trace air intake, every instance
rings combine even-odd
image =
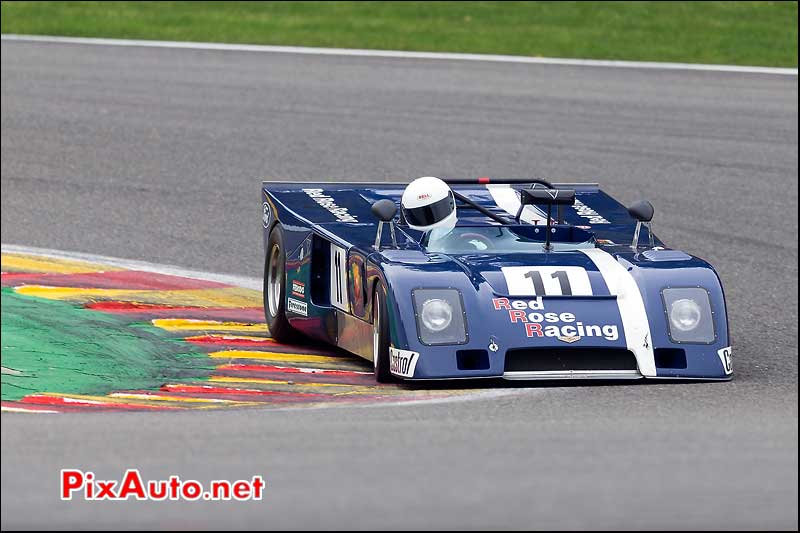
[[[592,348],[588,349],[574,348],[525,348],[507,350],[505,361],[505,372],[539,372],[580,371],[637,370],[638,366],[634,354],[626,349],[606,348]]]
[[[490,362],[487,350],[478,349],[480,350],[459,350],[457,353],[457,364],[459,370],[488,370],[490,367]]]
[[[654,350],[656,368],[677,369],[687,369],[687,362],[685,350],[681,349],[663,348]]]

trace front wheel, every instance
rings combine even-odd
[[[285,249],[282,228],[277,224],[270,233],[265,261],[263,295],[264,310],[271,337],[280,342],[291,342],[297,339],[297,333],[288,322],[285,313],[286,292]]]
[[[373,353],[374,373],[376,381],[383,383],[393,382],[394,379],[390,371],[390,354],[389,352],[390,340],[388,314],[386,306],[386,292],[380,284],[376,288],[373,297]]]

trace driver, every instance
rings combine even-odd
[[[436,177],[429,177],[417,178],[407,186],[402,196],[401,203],[402,214],[410,228],[421,231],[430,232],[428,236],[428,242],[443,238],[455,228],[457,220],[456,204],[452,190],[444,181]]]

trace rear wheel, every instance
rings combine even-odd
[[[389,369],[390,365],[390,354],[389,352],[390,340],[388,314],[386,306],[386,292],[380,284],[375,289],[373,300],[373,352],[374,374],[377,382],[386,383],[395,381]]]
[[[298,336],[297,332],[292,328],[287,319],[285,313],[286,292],[285,251],[282,228],[277,224],[270,233],[265,261],[263,295],[264,310],[271,337],[280,342],[290,342],[296,340]]]

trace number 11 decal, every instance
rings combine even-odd
[[[585,269],[581,267],[503,267],[502,269],[508,288],[508,294],[512,296],[588,296],[593,294],[588,275]]]
[[[550,274],[552,278],[557,279],[560,285],[561,295],[572,295],[572,292],[569,277],[566,271],[562,270],[558,270]],[[541,272],[536,270],[530,270],[525,275],[526,278],[530,278],[533,283],[534,291],[536,295],[545,295],[546,291],[544,285]]]

